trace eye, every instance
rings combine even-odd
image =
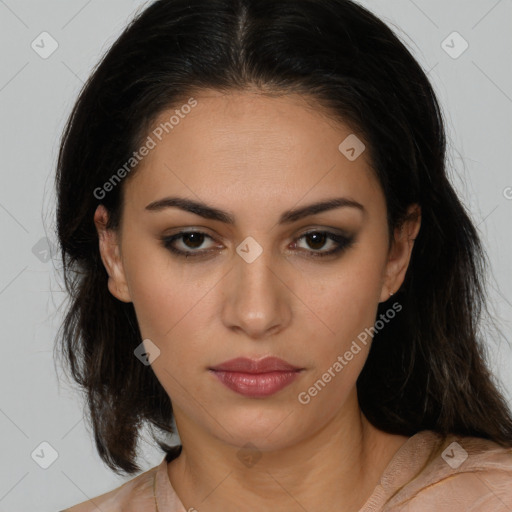
[[[342,252],[348,249],[354,242],[354,236],[349,237],[328,231],[311,231],[296,239],[299,241],[303,239],[306,240],[308,246],[314,250],[307,250],[311,257],[324,257],[334,255]],[[330,242],[331,250],[322,251],[318,250],[325,246],[326,242]],[[297,246],[296,241],[293,245]]]
[[[349,237],[328,231],[310,231],[295,239],[292,245],[294,249],[298,246],[297,242],[303,239],[306,240],[309,247],[306,251],[312,258],[331,256],[346,250],[355,242],[353,235]],[[198,231],[182,231],[171,236],[162,238],[162,242],[165,248],[178,256],[185,258],[203,256],[210,252],[213,252],[212,247],[204,249],[204,244],[206,239],[214,240],[213,238],[205,233]],[[331,249],[326,251],[319,250],[326,245],[326,242],[330,242]]]
[[[198,251],[196,250],[202,246],[206,238],[213,240],[214,239],[205,233],[197,231],[190,231],[186,232],[180,232],[170,237],[166,237],[162,239],[164,246],[173,253],[182,256],[187,257],[191,256],[194,257],[202,255],[211,251],[207,250]],[[176,240],[180,242],[182,248],[177,248],[175,244]],[[193,250],[186,250],[191,249]]]

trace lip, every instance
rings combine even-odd
[[[298,368],[278,358],[272,357],[267,357],[260,360],[254,360],[246,358],[238,358],[227,361],[221,364],[209,369],[221,383],[233,391],[245,396],[255,398],[267,397],[276,393],[293,382],[304,369]]]
[[[209,369],[216,371],[240,372],[245,373],[256,374],[274,372],[292,372],[300,370],[301,368],[296,367],[279,358],[273,357],[268,357],[258,360],[248,358],[241,357],[232,359]]]

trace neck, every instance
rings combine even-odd
[[[359,510],[371,494],[386,466],[407,437],[386,434],[373,427],[359,410],[356,396],[354,402],[349,404],[319,430],[297,444],[283,446],[278,449],[257,449],[253,451],[247,448],[241,452],[239,446],[234,446],[198,430],[191,421],[179,422],[177,413],[176,420],[183,447],[181,455],[167,466],[171,483],[186,509],[195,509],[207,512],[247,509],[249,502],[251,511],[298,511],[322,509],[350,512]],[[349,409],[356,413],[348,414]]]

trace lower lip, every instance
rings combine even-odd
[[[210,370],[225,386],[238,393],[248,397],[267,397],[279,391],[291,383],[298,375],[301,371],[277,371],[259,374],[225,371],[216,371]]]

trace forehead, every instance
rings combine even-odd
[[[313,200],[315,193],[322,195],[335,192],[358,195],[360,201],[368,201],[380,191],[370,164],[367,152],[363,151],[357,159],[351,161],[340,149],[340,144],[355,137],[350,127],[327,116],[318,104],[309,98],[296,94],[273,97],[253,92],[237,92],[223,93],[212,90],[204,90],[193,95],[193,108],[183,107],[188,103],[178,104],[159,115],[147,135],[153,147],[141,161],[133,180],[128,180],[126,194],[132,202],[153,200],[169,191],[180,191],[200,197],[210,196],[248,199],[255,202],[273,200],[282,201],[285,196],[292,202],[308,194]]]

